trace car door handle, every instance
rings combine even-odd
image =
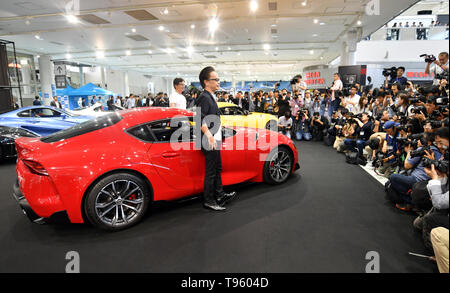
[[[179,153],[175,152],[167,152],[165,153],[164,154],[163,152],[162,157],[167,158],[178,157],[179,155]]]

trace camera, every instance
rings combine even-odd
[[[298,83],[300,78],[302,77],[299,75],[298,75],[294,77],[293,78],[290,82],[291,85],[294,85]]]
[[[449,79],[449,74],[448,70],[444,71],[442,73],[438,74],[435,75],[435,78],[440,80],[445,79],[449,80],[447,79]]]
[[[429,152],[431,150],[429,146],[425,146],[420,149],[411,151],[410,153],[410,157],[412,158],[417,157],[424,157],[422,156],[426,155],[426,151]]]
[[[438,105],[443,105],[447,106],[448,109],[449,97],[440,97],[438,98],[437,98],[435,102],[437,106]]]
[[[396,67],[392,67],[390,68],[384,68],[382,74],[385,77],[391,77],[391,79],[392,79],[396,78],[397,74],[397,69]]]
[[[427,100],[426,96],[422,94],[415,94],[414,96],[409,98],[408,100],[410,104],[414,104],[420,102],[421,102],[425,103]]]
[[[425,168],[431,168],[431,165],[434,165],[436,170],[440,171],[441,173],[445,173],[447,174],[449,170],[448,167],[448,160],[442,160],[440,161],[431,159],[427,157],[423,157],[422,159],[423,165],[424,163]]]
[[[420,113],[426,114],[427,112],[426,108],[423,106],[420,106],[412,108],[411,112],[414,114],[422,114]]]
[[[423,54],[418,57],[425,57],[425,62],[428,63],[432,63],[437,60],[435,56],[433,55],[432,55]]]

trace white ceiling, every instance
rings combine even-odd
[[[158,76],[173,76],[178,74],[188,77],[195,77],[204,65],[214,65],[224,78],[231,79],[231,75],[259,79],[278,79],[301,71],[305,66],[328,63],[340,55],[346,32],[358,28],[357,21],[361,19],[360,36],[365,37],[414,4],[418,0],[380,0],[381,16],[370,16],[365,14],[365,5],[370,0],[306,0],[306,6],[302,5],[303,0],[258,0],[259,7],[255,13],[249,11],[249,0],[211,1],[192,0],[178,1],[110,0],[80,1],[80,15],[93,14],[111,23],[97,25],[82,21],[76,24],[69,23],[64,15],[67,0],[9,0],[0,2],[0,38],[14,41],[19,51],[42,55],[48,54],[55,60],[64,59],[69,52],[73,61],[119,69],[135,70]],[[156,20],[139,21],[123,11],[145,10],[155,16]],[[219,22],[218,29],[213,38],[209,33],[209,20],[216,12]],[[145,37],[149,41],[135,41],[126,36],[137,34]],[[269,11],[269,2],[277,2],[277,10]],[[97,58],[96,51],[103,51],[106,58]],[[263,44],[270,44],[270,50],[265,50]],[[194,52],[186,52],[189,46],[193,46]],[[166,48],[171,48],[174,52],[167,55]],[[163,10],[168,8],[169,14],[165,15]],[[318,19],[319,23],[315,24],[313,19]],[[158,30],[162,24],[164,31]],[[41,40],[35,39],[38,34]],[[278,30],[273,34],[272,29]]]

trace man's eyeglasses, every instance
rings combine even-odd
[[[220,82],[220,79],[218,78],[214,79],[208,79],[209,81],[213,81]]]

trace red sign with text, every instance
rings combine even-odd
[[[325,82],[324,78],[321,78],[321,73],[319,72],[308,72],[310,73],[306,73],[306,78],[305,83],[310,85],[313,84],[313,85],[318,84],[325,84]]]

